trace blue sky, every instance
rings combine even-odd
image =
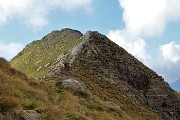
[[[180,78],[180,4],[180,0],[12,0],[0,0],[0,56],[9,60],[25,47],[25,45],[35,40],[41,39],[45,35],[53,30],[59,30],[65,27],[76,29],[84,33],[89,30],[96,30],[106,35],[116,43],[123,47],[141,61],[148,66],[164,77],[167,82],[174,82]]]

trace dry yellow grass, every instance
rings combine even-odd
[[[15,111],[13,110],[19,111],[23,109],[28,110],[34,110],[38,112],[43,112],[44,116],[49,116],[48,109],[49,111],[49,107],[47,106],[54,106],[53,102],[51,100],[57,94],[51,94],[52,92],[56,92],[54,91],[49,91],[49,89],[48,85],[45,84],[47,83],[41,83],[32,79],[30,80],[23,74],[19,72],[12,68],[11,67],[9,63],[5,60],[1,58],[0,59],[0,105],[0,112]],[[56,112],[55,111],[51,111],[51,113],[52,115],[52,112]]]
[[[78,70],[78,74],[74,77],[80,80],[85,82],[87,87],[85,91],[76,91],[68,89],[65,89],[61,87],[55,86],[56,82],[56,79],[50,80],[45,81],[41,82],[33,79],[27,79],[25,75],[15,70],[10,67],[9,63],[2,59],[0,59],[0,109],[2,112],[11,111],[15,109],[16,111],[24,109],[25,110],[34,110],[41,114],[42,119],[47,120],[60,120],[58,119],[65,120],[120,120],[118,119],[125,120],[131,119],[138,120],[147,120],[152,118],[157,120],[161,118],[156,114],[138,103],[134,103],[134,101],[130,98],[124,98],[125,94],[120,92],[114,93],[110,93],[116,91],[117,86],[113,86],[113,91],[111,87],[107,87],[108,81],[104,82],[98,83],[97,79],[93,75],[89,74],[84,70]],[[118,105],[121,109],[114,109],[114,107],[105,103],[106,101],[110,101]],[[59,81],[61,79],[57,79]]]

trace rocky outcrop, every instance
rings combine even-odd
[[[40,120],[40,113],[39,115],[36,111],[32,110],[23,110],[18,114],[17,114],[14,112],[9,112],[1,113],[0,111],[0,120]]]
[[[172,119],[177,120],[175,119],[180,119],[180,102],[176,97],[175,93],[163,79],[161,76],[159,76],[153,71],[148,68],[139,61],[129,54],[122,48],[117,45],[111,41],[105,36],[97,32],[88,32],[82,37],[83,41],[79,45],[72,49],[71,53],[74,54],[74,57],[70,64],[72,70],[79,67],[89,72],[99,78],[99,80],[103,80],[110,79],[117,83],[120,81],[124,81],[128,83],[134,88],[124,91],[129,93],[135,98],[143,104],[149,107],[163,116],[164,119],[168,120]]]
[[[22,120],[20,119],[25,120],[41,120],[40,116],[41,115],[36,112],[37,111],[31,110],[22,110],[21,113],[21,117],[20,115],[19,120]]]
[[[75,69],[76,65],[77,65],[89,70],[89,71],[97,76],[105,78],[110,78],[114,80],[115,81],[119,80],[123,80],[126,81],[137,89],[143,89],[148,86],[148,78],[149,74],[153,74],[155,72],[149,71],[152,72],[147,74],[145,70],[149,68],[143,67],[141,66],[143,65],[132,56],[126,52],[123,48],[121,48],[117,45],[111,41],[105,36],[104,36],[97,32],[87,32],[83,37],[82,39],[86,39],[81,43],[80,43],[78,47],[77,52],[73,52],[78,54],[74,55],[73,61],[71,61],[71,67]],[[71,52],[74,50],[74,47]]]

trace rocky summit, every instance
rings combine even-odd
[[[56,107],[64,117],[61,119],[80,120],[94,120],[98,119],[105,120],[105,119],[112,120],[156,120],[180,120],[180,101],[178,98],[178,94],[165,82],[163,78],[147,67],[124,49],[113,42],[105,36],[95,31],[89,31],[84,34],[76,30],[66,28],[61,30],[53,31],[41,39],[33,42],[28,45],[15,57],[11,61],[11,66],[27,75],[28,79],[35,79],[35,81],[42,82],[47,84],[52,83],[48,89],[52,91],[54,90],[54,96],[56,99],[54,103]],[[52,119],[59,119],[58,116]],[[74,104],[69,105],[69,102]]]

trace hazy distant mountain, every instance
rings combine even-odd
[[[170,86],[175,90],[179,92],[180,92],[180,79],[172,83],[170,83]]]
[[[176,120],[180,120],[180,102],[175,93],[164,80],[163,78],[147,67],[121,47],[120,47],[105,36],[95,31],[87,31],[84,35],[79,31],[66,28],[64,29],[51,32],[40,40],[35,41],[28,45],[16,57],[11,60],[12,67],[26,74],[28,78],[35,79],[39,82],[42,82],[42,86],[46,85],[45,89],[47,94],[51,96],[48,100],[50,100],[54,107],[53,112],[48,114],[45,110],[37,106],[34,110],[40,114],[44,115],[44,114],[53,116],[55,114],[53,119],[86,120],[103,120],[107,119],[116,120],[122,119],[129,120],[146,120],[150,119],[155,120],[163,119],[168,120],[172,119]]]

